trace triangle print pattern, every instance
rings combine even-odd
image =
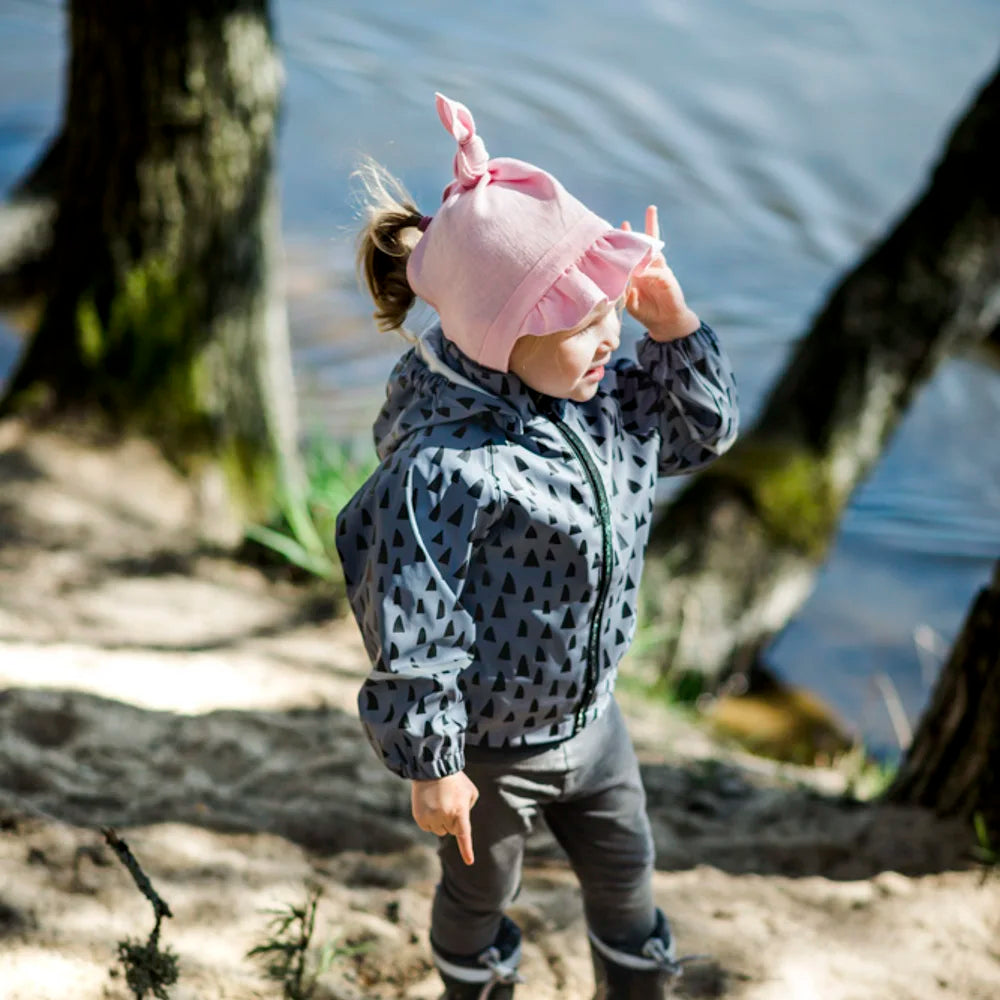
[[[634,635],[639,580],[652,519],[657,476],[695,469],[726,449],[736,433],[736,396],[730,369],[712,332],[704,327],[683,341],[661,344],[646,340],[639,348],[640,363],[620,361],[611,367],[595,398],[583,405],[538,396],[515,377],[474,365],[438,334],[431,344],[446,364],[483,393],[433,371],[411,350],[397,364],[375,431],[382,463],[338,517],[337,542],[350,601],[373,667],[358,696],[360,714],[368,739],[390,769],[407,778],[436,778],[462,769],[465,742],[490,747],[528,746],[562,740],[600,714],[613,692],[617,668]],[[583,461],[571,438],[586,449]]]

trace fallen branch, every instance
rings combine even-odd
[[[169,948],[161,951],[159,947],[159,934],[163,917],[173,917],[169,907],[159,895],[126,843],[110,828],[102,828],[105,840],[131,875],[137,887],[153,906],[155,917],[155,925],[149,937],[145,943],[129,938],[118,942],[118,954],[125,971],[127,985],[137,1000],[142,1000],[148,992],[160,1000],[168,1000],[167,987],[175,983],[178,977],[177,957]]]

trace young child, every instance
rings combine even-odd
[[[653,846],[636,756],[613,695],[617,666],[633,638],[639,581],[653,512],[656,477],[694,471],[727,449],[737,433],[736,397],[730,367],[712,331],[692,312],[660,251],[656,208],[647,209],[645,235],[613,227],[576,200],[549,173],[517,159],[489,158],[467,107],[437,94],[438,116],[457,141],[453,178],[434,217],[425,217],[378,167],[369,169],[370,207],[358,257],[382,329],[399,329],[416,295],[434,307],[440,320],[396,364],[374,430],[380,466],[338,517],[337,543],[351,604],[374,668],[359,693],[359,712],[370,741],[389,769],[412,782],[412,813],[420,828],[438,835],[442,871],[431,916],[431,950],[449,999],[512,997],[520,953],[520,931],[503,912],[518,892],[525,839],[541,816],[567,854],[581,885],[599,998],[661,998],[678,969],[667,921],[652,898]],[[646,329],[636,362],[610,360],[619,343],[622,304]]]

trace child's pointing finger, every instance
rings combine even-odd
[[[468,867],[474,864],[474,857],[470,819],[468,809],[459,814],[451,825],[450,832],[455,836],[458,847],[463,860]]]

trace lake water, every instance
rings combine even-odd
[[[354,285],[351,254],[356,212],[348,176],[362,154],[371,154],[403,178],[425,212],[431,213],[449,176],[453,145],[436,120],[431,95],[437,89],[470,105],[491,154],[516,156],[543,165],[602,216],[640,220],[646,203],[658,202],[669,258],[693,306],[721,333],[735,363],[748,427],[770,383],[838,275],[884,232],[923,184],[955,118],[994,67],[1000,38],[1000,5],[994,0],[914,0],[904,6],[884,0],[734,0],[718,5],[668,0],[482,3],[277,0],[275,12],[288,75],[280,161],[293,340],[303,422],[350,438],[366,434],[400,342],[373,332],[369,304]],[[947,363],[918,398],[873,477],[854,496],[833,553],[807,606],[771,649],[770,662],[787,677],[818,690],[874,747],[891,752],[894,736],[873,678],[890,676],[913,721],[925,703],[942,655],[1000,550],[1000,375],[961,358]],[[63,11],[53,0],[0,0],[0,189],[7,189],[30,164],[58,122],[65,55]],[[0,325],[0,378],[14,361],[18,342]]]

